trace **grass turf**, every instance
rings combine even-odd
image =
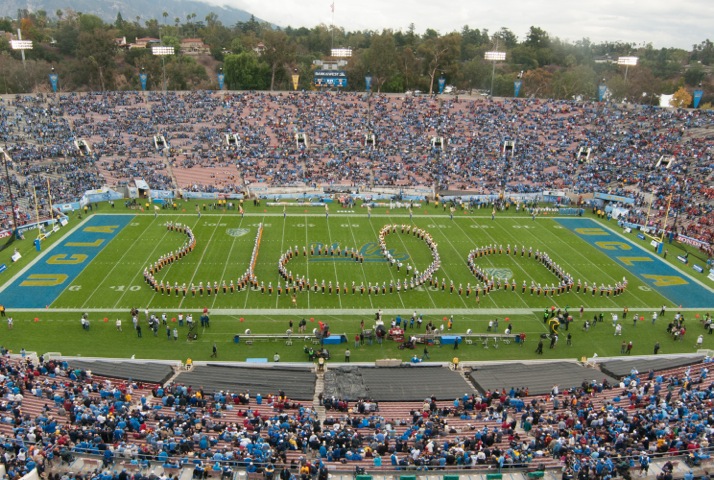
[[[425,320],[441,325],[445,315],[455,314],[454,333],[484,332],[489,319],[500,318],[500,332],[505,328],[507,316],[517,332],[528,334],[525,347],[514,344],[485,348],[478,342],[460,345],[458,353],[463,360],[504,360],[534,358],[535,339],[548,328],[542,321],[543,308],[569,306],[576,322],[570,328],[574,336],[573,347],[566,347],[564,334],[555,350],[545,349],[544,358],[579,358],[597,353],[602,356],[619,354],[622,339],[634,342],[633,354],[648,354],[657,340],[663,345],[659,353],[693,352],[696,336],[703,331],[697,320],[706,310],[686,312],[690,332],[683,341],[674,343],[665,332],[666,321],[661,319],[653,326],[649,320],[651,313],[665,303],[671,310],[677,306],[612,260],[549,217],[534,219],[517,211],[503,212],[492,221],[488,210],[456,214],[453,221],[441,207],[426,206],[414,211],[412,220],[405,210],[375,210],[370,218],[360,209],[344,212],[332,205],[328,218],[321,209],[295,207],[248,207],[244,218],[233,210],[214,210],[207,206],[201,215],[179,211],[139,212],[129,223],[45,310],[13,312],[15,327],[3,334],[4,346],[13,350],[60,351],[66,355],[151,358],[208,359],[215,341],[221,361],[281,355],[283,361],[305,361],[301,341],[289,347],[282,342],[233,343],[233,336],[249,328],[255,333],[284,333],[290,320],[304,318],[329,322],[332,332],[347,335],[348,343],[329,347],[335,359],[342,359],[344,350],[351,346],[353,361],[372,361],[379,358],[410,358],[417,351],[399,350],[394,342],[354,348],[353,339],[362,320],[370,328],[376,309],[385,309],[387,322],[398,313],[408,318],[414,310],[424,314]],[[255,269],[258,279],[278,289],[278,257],[288,249],[297,247],[300,254],[286,265],[294,275],[348,285],[348,294],[298,293],[294,305],[290,294],[272,295],[255,290],[208,296],[161,295],[150,289],[143,280],[142,270],[162,255],[178,248],[186,240],[183,234],[168,231],[164,225],[170,221],[190,225],[198,241],[195,251],[156,274],[159,280],[180,284],[236,279],[248,268],[258,224],[265,225]],[[520,293],[522,281],[553,284],[557,279],[537,261],[516,255],[497,254],[477,259],[482,267],[517,280],[517,292],[499,291],[479,298],[448,292],[452,280],[456,288],[477,282],[465,264],[470,249],[490,244],[518,246],[544,251],[575,278],[609,285],[626,275],[630,283],[625,294],[615,297],[573,293],[548,297]],[[376,246],[379,229],[386,224],[412,224],[428,232],[437,243],[443,267],[434,275],[446,282],[446,289],[425,287],[415,291],[374,295],[351,293],[351,284],[386,284],[406,277],[407,261],[421,271],[431,260],[429,249],[419,238],[398,232],[387,237],[387,245],[396,257],[406,258],[401,272],[380,260]],[[196,313],[207,307],[212,313],[211,328],[200,332],[198,341],[187,342],[184,326],[177,342],[167,341],[164,327],[160,327],[156,339],[144,325],[144,338],[138,339],[130,327],[129,309],[148,307],[155,313],[168,312],[171,319],[179,312]],[[302,250],[321,244],[356,248],[365,254],[365,263],[302,255]],[[623,337],[614,337],[609,313],[628,306],[631,314],[639,312],[647,318],[634,328],[629,318],[623,321]],[[27,241],[17,243],[23,258],[3,275],[13,274],[38,255]],[[586,318],[605,311],[605,322],[585,333],[577,310],[583,304]],[[431,360],[449,361],[457,352],[446,346],[430,348]],[[93,324],[89,332],[82,331],[78,318],[86,309]],[[122,317],[124,332],[116,332],[114,320]],[[60,239],[56,234],[43,243],[43,250]],[[6,262],[12,249],[2,251],[0,261]],[[136,213],[117,208],[114,213]],[[646,245],[633,237],[630,241]]]

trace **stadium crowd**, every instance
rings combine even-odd
[[[426,398],[422,404],[318,397],[326,412],[321,420],[315,407],[291,400],[278,388],[266,396],[249,392],[209,391],[180,383],[150,384],[94,376],[91,372],[71,367],[66,361],[11,357],[4,351],[0,363],[2,394],[0,425],[0,445],[9,478],[15,479],[37,466],[40,473],[59,464],[71,464],[77,454],[95,454],[102,464],[78,477],[128,480],[136,471],[161,465],[166,473],[187,465],[194,470],[194,478],[203,478],[210,472],[222,476],[240,468],[272,478],[283,465],[287,473],[286,480],[318,478],[331,465],[429,470],[451,468],[506,468],[510,466],[559,466],[574,479],[599,479],[636,468],[646,469],[653,457],[683,452],[694,465],[706,461],[713,436],[711,403],[714,399],[714,385],[708,377],[710,361],[659,373],[633,371],[618,385],[594,381],[566,387],[554,386],[548,395],[529,395],[527,387],[468,393],[454,399]],[[143,478],[148,474],[136,473],[135,478]]]
[[[663,214],[669,200],[679,213],[678,231],[711,243],[714,223],[711,136],[714,115],[711,111],[667,109],[619,104],[530,99],[473,100],[449,96],[368,95],[356,93],[197,92],[107,92],[5,97],[0,100],[0,141],[11,153],[11,183],[19,199],[30,199],[36,186],[38,198],[47,199],[47,180],[55,202],[76,200],[88,189],[126,185],[136,179],[144,179],[152,189],[232,193],[243,192],[249,184],[329,186],[427,186],[442,190],[496,194],[502,192],[523,193],[559,189],[585,195],[598,190],[637,198],[628,219],[643,222],[649,209]],[[158,148],[153,136],[164,135],[168,148]],[[366,132],[375,134],[375,145],[365,142]],[[77,140],[86,140],[89,150],[77,148]],[[515,142],[512,150],[503,147],[506,140]],[[442,145],[433,145],[432,138],[444,138]],[[590,155],[579,155],[580,148],[591,149]],[[3,189],[1,203],[7,204],[7,192]],[[303,142],[296,141],[296,133],[304,134]]]

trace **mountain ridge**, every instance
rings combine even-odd
[[[214,12],[224,26],[231,27],[240,22],[248,22],[253,15],[246,11],[225,5],[219,6],[196,0],[163,0],[159,2],[148,2],[144,0],[112,0],[106,1],[82,0],[7,0],[0,3],[0,17],[16,18],[19,10],[26,9],[33,13],[44,9],[49,17],[56,17],[56,10],[71,10],[85,14],[92,14],[97,16],[107,23],[114,23],[119,12],[125,21],[134,22],[138,16],[142,25],[148,20],[155,19],[161,24],[174,24],[174,19],[179,18],[181,24],[187,20],[187,15],[196,14],[192,21],[197,22],[204,22],[207,15]],[[163,11],[168,12],[168,17],[164,20]],[[264,22],[256,17],[255,21]]]

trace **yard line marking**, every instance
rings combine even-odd
[[[368,218],[367,220],[375,236],[377,239],[379,235],[372,221]],[[389,265],[388,270],[390,273],[391,282],[395,280],[395,275],[391,267]],[[406,308],[403,297],[401,295],[397,295],[401,304],[404,308]],[[353,237],[354,239],[354,235],[353,233]]]
[[[231,246],[229,250],[228,254],[224,263],[224,266],[221,278],[222,282],[226,280],[226,273],[230,258],[235,247],[236,241],[239,238],[236,236],[232,236]],[[211,304],[211,309],[212,311],[218,298],[218,295],[214,295],[214,298]],[[239,227],[242,225],[243,219],[242,217],[239,222]],[[230,286],[230,283],[226,284]]]
[[[356,246],[357,241],[352,227],[350,223],[350,225],[349,229],[353,239],[353,243],[355,244],[353,248],[357,249],[357,244]],[[360,264],[360,268],[361,267],[363,274],[362,273],[363,282],[367,280],[365,271],[364,266],[361,262]],[[373,303],[371,292],[368,296],[370,302],[370,306],[374,309],[374,301]],[[329,218],[327,222],[328,224],[328,233],[329,231]],[[340,216],[339,218],[345,218],[341,216]]]
[[[246,308],[250,299],[252,291],[250,284],[249,284],[246,289],[246,295],[244,301],[244,308]],[[265,220],[263,216],[260,223],[264,224],[263,225],[263,229],[265,229]],[[260,251],[258,251],[256,255],[257,255],[256,262],[256,269],[258,263],[257,259],[260,255]],[[254,270],[253,274],[254,274],[256,278],[256,282],[258,279],[257,275]],[[263,233],[265,233],[265,230],[263,230]],[[261,237],[261,242],[262,240],[262,235]],[[256,227],[256,229],[258,228],[260,227]]]
[[[339,278],[337,270],[336,262],[331,262],[333,263],[333,267],[337,284],[337,288],[339,292]],[[330,226],[330,222],[328,218],[326,222],[327,226],[329,241],[332,242],[332,236]],[[342,308],[342,297],[343,296],[338,293],[337,295],[340,308]],[[351,226],[350,229],[351,231]],[[354,234],[353,237],[354,239]]]
[[[523,272],[526,277],[532,281],[534,280],[528,272],[521,266],[519,261],[515,261],[515,263],[518,267]],[[495,238],[487,231],[490,229],[482,229],[491,241],[496,242]],[[529,302],[526,302],[522,295],[518,295],[520,301],[527,307]],[[464,234],[468,238],[470,238],[462,228],[459,225],[458,227]],[[477,225],[476,221],[472,217],[471,223]],[[489,263],[493,266],[493,262],[489,259]],[[473,246],[476,247],[475,242],[472,241]],[[487,259],[491,256],[486,256]],[[518,284],[517,288],[521,286]],[[474,277],[475,280],[479,280],[477,279]]]
[[[556,240],[567,247],[570,250],[575,252],[578,256],[583,258],[587,260],[587,258],[580,250],[575,248],[563,239],[559,236],[555,235],[550,237],[551,240]],[[587,264],[594,267],[598,270],[605,275],[605,277],[613,280],[617,283],[617,279],[613,278],[610,274],[601,268],[595,263],[590,262]],[[608,297],[608,301],[613,304],[617,305],[617,303],[614,299],[614,297]],[[530,229],[525,229],[530,236],[538,238],[534,233],[527,231]],[[575,271],[581,274],[581,278],[584,280],[585,278],[579,270],[575,269]],[[578,238],[578,241],[584,243],[581,239]],[[572,263],[568,262],[568,266],[573,265]],[[544,243],[538,239],[539,243]],[[575,272],[570,271],[571,275]],[[602,254],[599,251],[598,254]]]
[[[441,228],[439,228],[439,233],[444,237],[451,247],[456,253],[456,257],[460,259],[458,251],[447,235],[443,233]],[[449,277],[447,272],[443,268],[443,262],[442,264],[442,268],[439,269],[442,270],[442,275],[448,279],[450,283],[454,281]],[[463,297],[459,299],[466,307],[467,305],[465,299]],[[459,286],[454,285],[455,290]],[[439,243],[441,242],[436,242]]]
[[[221,214],[218,221],[215,225],[214,229],[210,237],[206,242],[204,246],[203,251],[201,255],[191,278],[187,285],[189,289],[190,288],[197,273],[203,262],[203,258],[204,258],[208,250],[207,246],[209,246],[216,232],[220,228],[218,225],[224,216],[225,215]],[[182,297],[179,303],[179,307],[181,307],[186,297]],[[193,228],[195,228],[199,221],[200,217],[195,221]],[[155,294],[152,297],[151,301],[153,301]]]

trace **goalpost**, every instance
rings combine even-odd
[[[652,203],[654,199],[654,195],[651,197],[647,212],[645,228],[643,231],[644,235],[645,235],[653,240],[653,245],[657,248],[657,253],[661,253],[661,249],[664,242],[664,238],[667,230],[670,210],[671,206],[672,194],[667,197],[667,208],[666,206],[664,221],[660,229],[659,236],[657,233],[657,228],[648,226],[652,223],[655,224],[657,220],[656,212],[652,213]],[[655,241],[658,244],[654,244]]]

